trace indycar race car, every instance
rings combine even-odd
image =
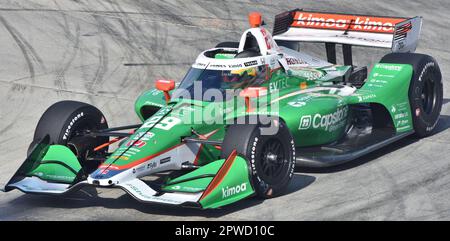
[[[61,101],[49,107],[38,122],[26,160],[6,185],[4,191],[17,189],[26,193],[64,195],[88,185],[100,188],[120,188],[142,202],[211,208],[217,208],[254,195],[264,198],[274,197],[283,193],[290,182],[296,166],[327,167],[350,161],[409,135],[424,137],[433,133],[439,119],[443,98],[443,89],[440,70],[436,61],[428,55],[413,53],[417,46],[422,21],[420,17],[406,18],[369,16],[314,12],[295,9],[276,16],[272,35],[264,28],[260,13],[249,14],[250,29],[244,32],[239,42],[223,42],[201,53],[179,84],[172,80],[156,80],[156,88],[144,92],[135,102],[135,112],[141,120],[139,124],[111,128],[101,111],[91,105],[75,101]],[[352,46],[374,47],[391,49],[368,74],[368,68],[354,66],[352,60]],[[327,59],[323,60],[300,51],[303,42],[317,42],[325,44]],[[342,45],[343,65],[337,64],[336,45]],[[156,173],[160,179],[151,179]]]

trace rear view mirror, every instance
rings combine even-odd
[[[175,81],[173,80],[156,80],[156,89],[157,89],[164,92],[165,98],[167,103],[169,102],[171,97],[170,96],[169,91],[173,90],[175,87]]]
[[[240,92],[240,96],[245,98],[245,102],[246,110],[247,112],[251,112],[252,110],[250,103],[250,98],[257,98],[261,96],[267,95],[267,87],[247,87]]]

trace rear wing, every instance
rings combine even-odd
[[[307,11],[298,9],[282,13],[276,16],[273,32],[274,39],[280,41],[313,42],[320,42],[336,44],[363,46],[369,47],[388,48],[395,52],[415,52],[418,43],[422,22],[422,17],[406,18],[370,16]]]

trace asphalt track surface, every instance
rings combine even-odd
[[[424,23],[418,52],[430,54],[439,62],[444,78],[444,104],[436,135],[420,140],[409,138],[398,142],[375,153],[340,167],[322,170],[298,170],[286,195],[268,200],[249,199],[218,210],[199,210],[140,204],[120,190],[110,189],[98,190],[98,196],[90,189],[69,198],[25,195],[18,191],[0,194],[0,220],[437,220],[450,220],[450,99],[450,87],[448,79],[450,72],[449,29],[450,0],[424,1],[378,1],[374,0],[332,1],[275,1],[243,0],[239,1],[179,0],[92,1],[82,0],[1,0],[0,8],[0,183],[5,183],[22,162],[39,117],[54,102],[67,99],[84,101],[99,107],[105,114],[111,126],[133,124],[138,121],[133,111],[134,100],[143,90],[151,88],[154,79],[169,77],[179,81],[199,52],[220,42],[237,40],[248,25],[246,19],[248,11],[259,11],[264,14],[268,29],[272,28],[274,15],[286,10],[297,8],[379,15],[406,16],[423,15]],[[356,63],[361,65],[375,62],[382,57],[384,51],[356,49],[355,54]],[[320,49],[311,47],[311,51],[323,57]]]

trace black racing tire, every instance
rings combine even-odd
[[[286,124],[280,119],[270,118],[270,124],[233,124],[227,127],[227,129],[222,146],[221,153],[221,158],[225,158],[231,154],[234,149],[249,162],[250,172],[252,184],[258,196],[262,198],[271,198],[279,195],[283,193],[289,184],[294,172],[295,164],[295,146],[293,138]],[[267,135],[263,135],[263,129],[260,127],[267,127],[271,125],[280,127],[275,134]]]
[[[222,42],[218,44],[214,47],[219,48],[239,48],[239,42]]]
[[[34,147],[34,145],[47,135],[49,136],[49,143],[67,146],[76,154],[79,159],[83,159],[86,157],[87,151],[91,151],[95,147],[109,141],[109,137],[100,137],[76,136],[76,134],[86,130],[97,130],[109,128],[107,122],[102,112],[95,107],[85,103],[74,101],[62,101],[54,104],[46,110],[40,119],[35,130],[33,141],[30,145],[28,151],[29,153]],[[106,148],[102,151],[107,152]]]
[[[408,64],[413,67],[413,73],[410,84],[409,91],[409,98],[411,110],[414,129],[416,136],[420,138],[432,135],[438,122],[443,102],[443,90],[442,77],[438,63],[436,61],[433,57],[427,55],[414,53],[392,53],[383,57],[380,62],[383,63],[389,63]]]

